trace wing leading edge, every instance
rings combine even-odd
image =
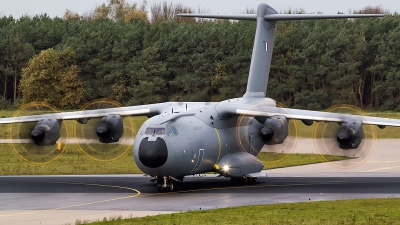
[[[264,18],[265,21],[273,21],[294,20],[298,20],[321,19],[328,19],[349,18],[355,18],[378,17],[384,17],[388,15],[384,14],[335,14],[331,15],[319,14],[275,14],[271,15],[265,15]],[[224,14],[177,14],[178,16],[185,17],[208,18],[222,19],[243,20],[248,20],[257,21],[257,14],[238,14],[234,15]]]
[[[98,118],[106,116],[112,114],[123,116],[151,116],[159,114],[166,108],[171,104],[169,103],[161,103],[157,104],[153,104],[136,106],[123,107],[102,109],[90,110],[70,112],[54,113],[50,114],[46,114],[27,116],[16,117],[4,118],[0,119],[0,124],[16,123],[27,122],[33,122],[38,121],[45,118],[50,118],[58,120],[70,120],[77,119],[94,118]]]

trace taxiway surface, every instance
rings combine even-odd
[[[8,176],[0,177],[0,224],[75,224],[76,219],[93,221],[120,215],[124,217],[135,216],[142,216],[202,209],[207,209],[245,205],[290,202],[296,202],[328,200],[356,198],[389,197],[400,197],[400,153],[397,149],[398,140],[377,140],[373,150],[365,160],[360,158],[334,164],[328,163],[278,169],[265,171],[269,177],[259,178],[258,183],[249,185],[232,185],[228,179],[211,175],[200,177],[186,177],[178,192],[170,193],[158,193],[155,183],[149,182],[149,178],[142,175],[64,176]],[[301,140],[292,153],[318,153],[312,140]],[[356,154],[351,151],[345,154]]]
[[[245,205],[290,202],[313,201],[339,199],[381,197],[400,197],[400,177],[269,177],[261,178],[256,184],[248,185],[232,185],[228,179],[213,176],[199,177],[187,177],[184,184],[180,186],[180,191],[172,193],[158,193],[154,183],[149,182],[149,178],[138,175],[126,175],[122,176],[40,176],[18,177],[0,177],[0,224],[58,224],[75,223],[76,219],[84,220],[88,219],[92,221],[115,215],[130,216],[139,216],[195,210]]]

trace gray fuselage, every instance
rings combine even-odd
[[[256,156],[264,145],[260,137],[260,130],[263,125],[255,119],[251,117],[245,117],[233,116],[221,120],[216,107],[220,103],[172,103],[162,114],[149,118],[142,126],[139,130],[135,139],[133,149],[133,153],[135,161],[140,170],[151,176],[165,176],[182,177],[186,175],[203,173],[212,171],[214,167],[222,157],[228,154],[243,151]],[[235,101],[240,101],[243,99],[239,99]]]

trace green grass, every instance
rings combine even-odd
[[[116,147],[121,145],[112,145],[93,144],[89,146],[95,149],[99,149],[99,152],[88,151],[88,147],[84,147],[84,150],[93,158],[91,158],[84,154],[74,143],[67,146],[64,152],[60,152],[52,147],[52,149],[35,147],[28,152],[18,146],[16,146],[18,153],[8,144],[0,144],[0,175],[43,175],[66,174],[125,174],[142,173],[135,164],[132,153],[132,146],[124,146],[129,149],[112,149],[112,155],[104,154],[104,151],[99,148],[106,146]],[[117,157],[121,154],[121,157],[115,160],[111,160]],[[25,147],[29,146],[31,144],[24,144]]]
[[[42,147],[37,147],[32,144],[15,144],[15,149],[9,144],[0,144],[0,175],[28,175],[83,174],[129,174],[142,173],[134,162],[131,145],[113,145],[97,144],[83,145],[82,150],[75,144],[68,144],[63,152],[55,149],[54,146]],[[273,153],[261,152],[258,156],[265,165],[264,169],[268,169],[325,162],[320,155],[306,154],[294,154],[290,155],[281,153]],[[345,157],[337,156],[325,156],[328,160],[333,161],[346,159]]]
[[[325,161],[322,156],[318,154],[287,154],[281,153],[265,152],[261,152],[257,157],[262,161],[264,165],[264,169],[271,169],[288,167],[319,163],[343,160],[352,159],[344,156],[324,155]]]
[[[115,225],[144,224],[148,225],[157,224],[169,225],[176,224],[239,224],[243,225],[262,224],[285,225],[290,224],[296,225],[301,224],[325,224],[323,225],[338,224],[400,224],[400,199],[396,198],[388,198],[384,199],[372,199],[350,200],[324,201],[293,203],[287,203],[249,206],[225,208],[209,210],[200,210],[181,213],[151,216],[123,220],[115,216],[113,221],[90,223],[93,225]]]

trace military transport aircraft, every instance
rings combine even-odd
[[[133,155],[138,167],[156,183],[160,192],[173,191],[176,182],[182,182],[185,176],[215,171],[224,177],[230,177],[232,182],[255,182],[258,176],[266,176],[260,171],[264,168],[262,162],[256,157],[264,145],[275,145],[282,144],[288,135],[288,120],[299,120],[308,125],[322,121],[340,124],[334,139],[340,149],[354,149],[358,148],[363,138],[363,125],[376,125],[382,128],[386,126],[400,126],[400,120],[325,112],[280,108],[273,99],[265,98],[276,31],[277,22],[283,20],[327,19],[344,18],[381,17],[386,15],[368,14],[347,15],[341,14],[334,15],[312,14],[280,14],[267,4],[259,4],[256,14],[228,15],[178,14],[183,17],[195,17],[240,20],[255,20],[257,25],[246,92],[243,97],[217,102],[168,102],[156,104],[67,112],[5,118],[0,119],[0,123],[14,123],[35,122],[36,124],[29,136],[37,146],[47,146],[56,144],[61,134],[61,121],[66,120],[75,120],[79,123],[84,124],[91,118],[101,118],[100,122],[95,129],[100,143],[109,143],[118,142],[123,132],[123,118],[129,116],[145,116],[150,117],[138,131],[134,140]]]

